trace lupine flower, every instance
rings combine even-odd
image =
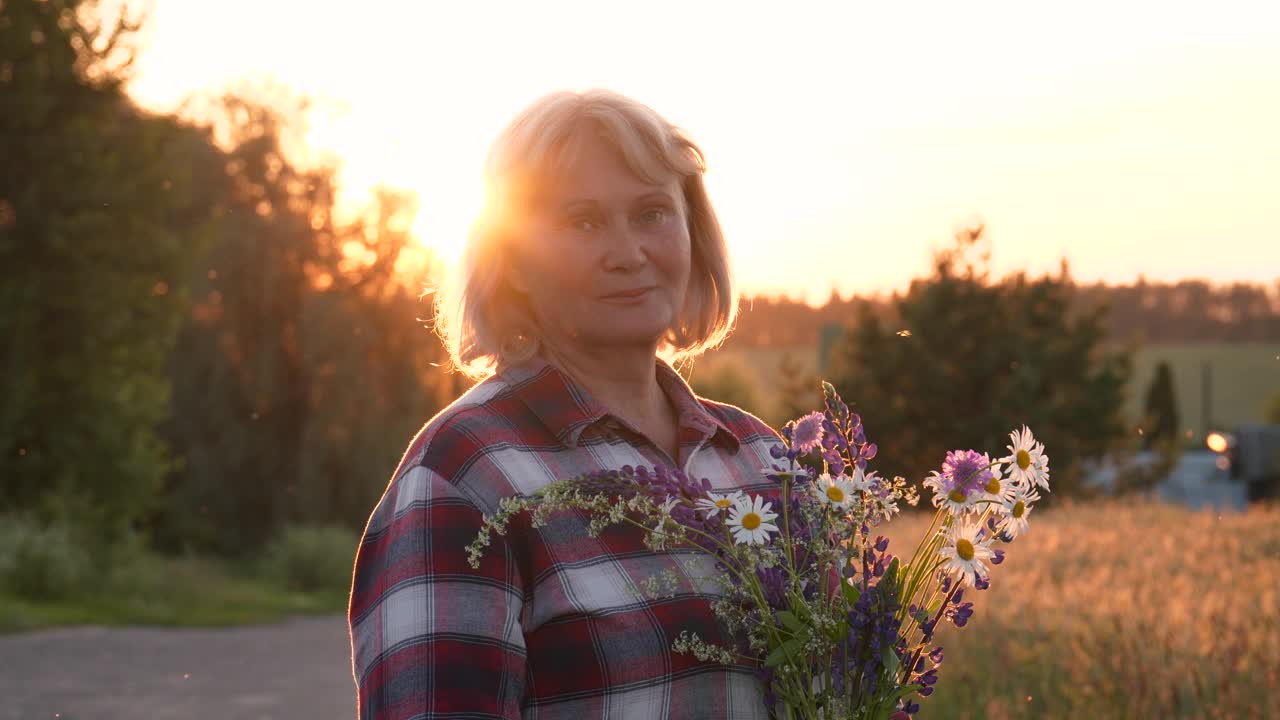
[[[936,471],[932,472],[923,484],[934,492],[933,503],[935,507],[945,507],[954,514],[960,515],[976,507],[977,501],[981,499],[984,487],[993,477],[989,467],[991,463],[989,456],[971,450],[958,450],[948,452],[940,473]]]
[[[737,543],[744,544],[764,544],[768,541],[770,532],[778,532],[778,527],[770,522],[778,516],[771,511],[772,503],[764,503],[762,496],[742,496],[730,510],[728,524]]]
[[[978,577],[986,577],[988,573],[985,561],[994,557],[994,551],[989,547],[993,539],[980,537],[980,528],[977,524],[957,521],[946,532],[946,540],[943,546],[938,552],[946,561],[944,568],[947,572],[962,579],[966,584],[972,586]]]
[[[1029,429],[1024,425],[1020,431],[1016,430],[1010,433],[1011,445],[1007,446],[1011,454],[1000,461],[1010,463],[1010,478],[1013,482],[1030,487],[1034,486],[1048,490],[1049,484],[1048,456],[1044,452],[1043,444],[1036,441]]]

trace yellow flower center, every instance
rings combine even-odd
[[[837,486],[833,485],[826,490],[827,497],[834,503],[842,503],[845,499],[845,492]]]
[[[952,502],[959,503],[966,502],[967,496],[962,490],[956,489],[951,492],[948,497]]]
[[[741,524],[744,529],[751,530],[757,529],[761,524],[761,520],[760,516],[754,513],[747,513],[742,517]]]
[[[722,498],[715,501],[715,507],[722,509],[730,507],[733,504],[731,499],[726,498]]]
[[[1020,469],[1027,470],[1031,465],[1031,458],[1029,454],[1026,450],[1018,450],[1016,454],[1016,462]]]
[[[1018,500],[1014,505],[1011,512],[1012,516],[1019,519],[1024,515],[1026,508],[1024,501]]]
[[[956,553],[963,561],[972,561],[975,555],[974,546],[969,540],[961,538],[956,541]]]
[[[985,484],[984,489],[989,493],[994,495],[999,493],[1001,489],[1001,484],[998,479],[993,477]]]

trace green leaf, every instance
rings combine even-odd
[[[887,720],[896,710],[896,705],[897,701],[907,695],[923,689],[923,686],[918,684],[911,684],[900,688],[888,696],[883,698],[874,715],[875,720]]]
[[[804,638],[792,638],[785,641],[771,652],[766,658],[764,662],[765,667],[774,667],[785,661],[790,657],[797,655],[804,644]]]
[[[848,608],[852,608],[856,604],[860,597],[861,593],[861,588],[846,581],[842,583],[842,590]]]
[[[882,661],[886,669],[887,676],[891,678],[895,677],[898,670],[901,664],[901,660],[891,646],[886,646],[882,652]]]
[[[782,622],[785,627],[795,632],[803,632],[805,629],[805,625],[794,613],[784,610],[775,613],[775,617]]]
[[[903,579],[899,570],[900,568],[900,559],[895,556],[888,567],[885,577],[887,578],[891,578],[895,585],[897,590],[901,590],[903,583]]]

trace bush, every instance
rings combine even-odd
[[[0,592],[34,600],[46,600],[66,598],[88,585],[96,575],[90,554],[75,532],[67,526],[58,524],[42,524],[23,516],[9,516],[0,519]]]
[[[359,539],[351,530],[339,527],[318,527],[288,526],[268,544],[262,570],[267,579],[289,589],[307,592],[316,591],[346,592],[350,586],[354,561]]]

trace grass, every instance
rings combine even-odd
[[[965,597],[975,602],[975,615],[964,629],[947,626],[937,639],[946,649],[938,690],[923,703],[922,717],[960,720],[968,718],[1263,718],[1280,706],[1280,506],[1256,507],[1244,513],[1192,512],[1179,507],[1145,502],[1068,504],[1033,515],[1031,533],[1007,547],[1007,560],[993,571],[992,589]],[[910,516],[895,520],[891,534],[900,549],[925,529],[927,518]]]
[[[173,558],[143,552],[125,566],[113,568],[101,584],[69,596],[39,600],[27,599],[0,587],[0,633],[79,624],[110,625],[224,626],[269,622],[298,614],[329,614],[346,610],[347,593],[333,590],[296,591],[262,576],[255,568],[206,557],[193,556]]]

